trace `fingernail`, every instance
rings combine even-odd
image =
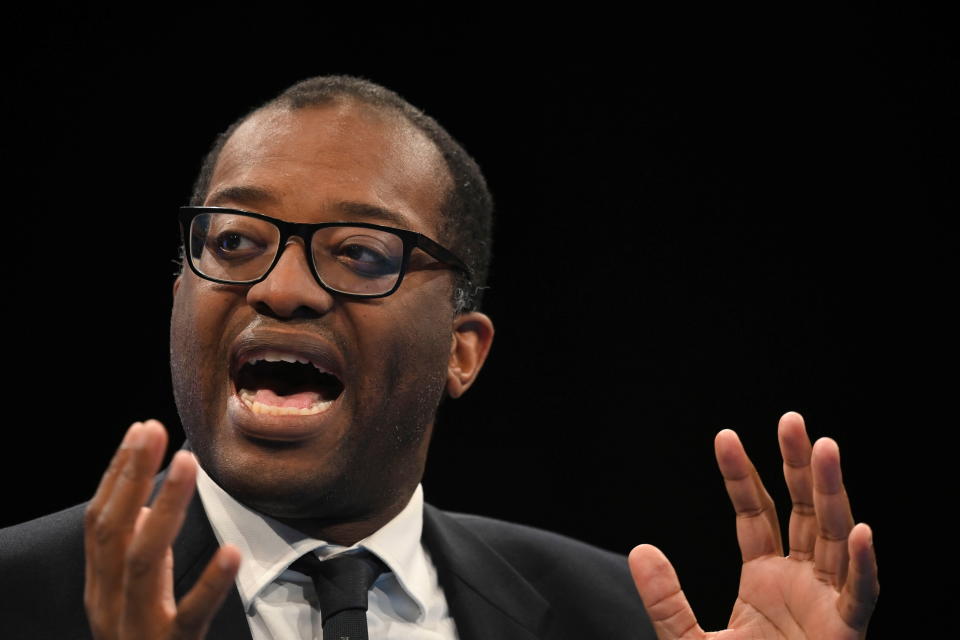
[[[125,434],[121,444],[121,448],[129,448],[133,447],[133,439],[136,433],[141,427],[143,423],[135,422],[130,426]]]
[[[147,434],[145,426],[141,423],[136,423],[131,429],[128,435],[128,447],[136,449],[140,449],[144,448],[147,438]]]

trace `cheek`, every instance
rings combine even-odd
[[[197,287],[194,282],[188,281],[181,286],[174,300],[171,322],[171,349],[174,360],[184,363],[195,358],[210,348],[210,336],[208,314],[199,312],[204,309],[209,309],[209,305],[203,304],[202,287]]]
[[[209,395],[221,382],[215,374],[219,371],[226,371],[226,366],[219,366],[226,357],[222,343],[227,327],[230,311],[237,298],[236,294],[209,287],[215,283],[197,282],[195,278],[185,279],[174,299],[170,339],[173,380],[179,396],[190,396],[198,401]],[[178,403],[188,398],[178,397]]]
[[[423,355],[434,353],[438,344],[443,343],[445,351],[449,349],[449,340],[452,328],[451,315],[447,305],[438,305],[438,296],[395,294],[385,300],[390,302],[378,307],[360,307],[355,317],[356,334],[364,349]]]
[[[228,319],[240,296],[225,286],[191,277],[185,280],[174,299],[173,312],[171,327],[171,336],[181,338],[184,346],[200,354],[209,353],[219,348],[220,343],[228,328]]]
[[[427,405],[431,419],[444,384],[449,355],[452,325],[449,311],[437,308],[436,298],[424,301],[412,296],[399,299],[387,309],[363,309],[357,317],[357,335],[364,357],[368,379],[384,396],[384,400],[391,399],[395,409],[402,404],[410,410],[410,404]],[[413,412],[423,419],[424,409],[419,408]]]

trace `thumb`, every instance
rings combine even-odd
[[[633,549],[629,556],[629,565],[636,587],[659,640],[673,640],[702,638],[706,637],[681,589],[676,572],[664,554],[657,548],[651,545],[645,544]]]

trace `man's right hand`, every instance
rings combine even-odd
[[[85,528],[86,575],[85,580],[85,607],[94,637],[98,640],[198,639],[204,636],[211,620],[234,584],[240,561],[240,551],[227,545],[218,550],[193,588],[177,604],[173,594],[173,558],[171,545],[181,527],[195,488],[197,464],[191,452],[180,451],[173,457],[165,482],[150,508],[145,506],[167,445],[167,433],[158,421],[132,424],[86,511]]]

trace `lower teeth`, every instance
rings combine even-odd
[[[321,413],[329,407],[333,402],[332,400],[314,402],[310,407],[302,408],[277,406],[264,404],[255,400],[255,394],[243,388],[238,395],[242,401],[254,414],[279,416],[288,415],[315,415]]]

